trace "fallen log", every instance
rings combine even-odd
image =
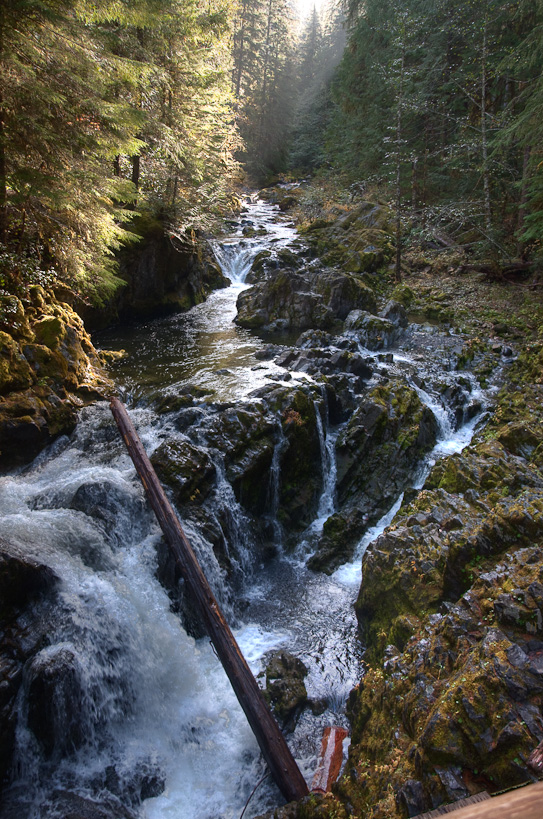
[[[254,677],[247,664],[206,579],[177,517],[163,490],[128,414],[123,404],[116,398],[111,398],[111,410],[166,539],[168,545],[198,608],[216,652],[229,678],[235,693],[245,713],[274,779],[287,801],[298,800],[308,794],[308,787],[272,714]]]

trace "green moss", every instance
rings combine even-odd
[[[35,323],[32,327],[37,343],[53,349],[58,347],[66,332],[66,328],[64,322],[57,316],[46,316],[39,321]]]
[[[34,379],[32,371],[15,340],[7,333],[0,331],[0,395],[13,390],[24,389],[32,384]]]

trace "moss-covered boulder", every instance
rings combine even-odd
[[[248,290],[243,291],[238,298],[238,313],[236,321],[239,325],[251,329],[262,329],[268,332],[280,332],[303,331],[311,328],[326,329],[337,329],[350,312],[356,308],[376,312],[375,294],[361,278],[344,273],[326,270],[317,272],[292,272],[278,271]]]
[[[362,344],[369,350],[378,350],[385,349],[393,345],[397,341],[401,334],[401,326],[386,318],[374,315],[365,310],[354,310],[347,317],[345,323],[345,328],[356,334]]]
[[[50,293],[35,285],[30,291],[24,303],[19,302],[24,320],[13,323],[9,332],[0,331],[0,463],[3,468],[28,461],[58,434],[70,432],[74,428],[77,410],[111,390],[112,386],[103,368],[104,363],[95,349],[79,315],[67,303],[61,303]]]
[[[278,651],[269,659],[265,671],[265,696],[285,731],[292,731],[301,712],[308,702],[308,697],[304,679],[308,672],[307,668],[301,660],[289,652],[285,651]]]
[[[354,413],[336,443],[337,465],[337,495],[340,504],[358,508],[366,518],[366,525],[371,525],[388,509],[413,476],[420,459],[435,444],[438,427],[435,417],[429,409],[423,405],[415,391],[397,380],[371,390]]]
[[[33,381],[33,374],[28,362],[22,353],[20,346],[8,333],[0,331],[0,394],[4,394],[11,391],[24,389],[30,386]]]
[[[228,408],[216,414],[207,424],[205,436],[207,444],[218,450],[223,456],[226,469],[226,476],[242,506],[254,515],[261,515],[268,511],[269,504],[270,478],[269,472],[278,435],[278,422],[263,403],[248,403],[241,406]]]
[[[201,504],[209,493],[214,481],[216,473],[216,468],[207,451],[186,441],[168,440],[159,446],[152,455],[151,461],[160,480],[172,489],[175,502],[180,505],[191,503]]]

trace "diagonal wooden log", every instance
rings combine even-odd
[[[308,794],[308,787],[248,665],[225,619],[177,517],[162,488],[124,405],[116,398],[111,398],[111,410],[172,553],[185,581],[190,589],[213,644],[262,751],[263,755],[278,786],[288,801],[297,800]]]

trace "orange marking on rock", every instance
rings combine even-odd
[[[324,729],[319,759],[312,783],[312,792],[327,793],[338,776],[341,768],[343,757],[343,741],[348,735],[348,731],[344,728],[336,726],[329,726]]]

